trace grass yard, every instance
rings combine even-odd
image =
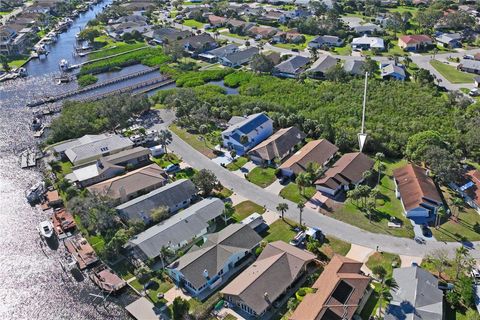
[[[233,216],[234,219],[238,222],[242,221],[244,219],[253,213],[258,212],[256,213],[262,214],[265,212],[265,208],[249,200],[240,203],[235,206],[234,205],[235,212]]]
[[[236,34],[231,33],[227,31],[222,32],[220,34],[224,36],[229,37],[241,39],[246,40],[250,39],[250,37],[248,36],[244,36]]]
[[[399,267],[401,263],[400,257],[398,255],[384,252],[375,252],[375,253],[371,255],[366,263],[366,265],[371,271],[375,267],[379,265],[383,267],[387,272],[387,277],[392,277],[393,267],[394,264],[397,267]]]
[[[172,153],[167,153],[169,154],[164,154],[159,157],[152,157],[151,160],[161,167],[164,168],[172,164],[178,164],[182,161],[176,155]]]
[[[11,68],[18,68],[25,64],[27,60],[28,59],[19,59],[17,60],[13,60],[9,62],[8,63]]]
[[[175,180],[184,179],[190,179],[194,176],[197,171],[193,168],[189,167],[184,169],[183,169],[175,173]]]
[[[113,265],[110,265],[111,269],[114,271],[125,280],[128,280],[134,277],[134,266],[129,262],[125,259],[124,259],[119,262]]]
[[[229,163],[226,167],[229,171],[235,171],[239,169],[245,165],[248,161],[248,159],[244,157],[236,157],[233,162]]]
[[[199,139],[200,135],[190,133],[176,125],[172,124],[169,128],[170,130],[191,146],[198,151],[209,158],[212,159],[216,157],[213,151],[215,146],[207,139],[203,141]]]
[[[149,281],[153,281],[154,283],[148,290],[148,295],[155,305],[164,305],[167,301],[164,299],[158,299],[157,294],[160,293],[164,293],[166,292],[173,287],[173,284],[169,281],[162,280],[156,277],[152,277]],[[140,292],[143,290],[143,284],[142,284],[137,280],[139,279],[136,279],[132,281],[131,280],[130,285]]]
[[[307,46],[309,42],[315,38],[315,36],[308,35],[304,34],[305,40],[304,42],[296,44],[294,43],[278,43],[273,46],[275,46],[280,48],[289,49],[291,50],[292,49],[304,50]]]
[[[219,198],[221,199],[225,199],[230,197],[233,193],[231,190],[225,187],[224,187],[220,190],[214,190],[214,196]]]
[[[386,170],[381,179],[378,189],[380,194],[377,200],[377,206],[375,212],[372,216],[372,220],[370,222],[368,215],[359,208],[354,201],[348,200],[337,208],[334,208],[333,212],[327,214],[332,217],[373,233],[382,233],[401,237],[414,238],[413,228],[408,219],[404,216],[402,204],[395,196],[395,186],[392,178],[393,170],[406,164],[406,161],[401,160],[399,161],[383,161],[386,166]],[[403,224],[402,228],[388,228],[387,224],[392,216],[402,220]],[[372,178],[376,178],[375,174]]]
[[[351,245],[350,243],[344,241],[332,236],[328,236],[325,240],[320,249],[320,251],[324,254],[329,258],[333,257],[334,253],[344,256],[350,251]]]
[[[395,8],[388,9],[388,11],[393,13],[394,12],[404,13],[405,12],[409,12],[413,15],[420,10],[416,7],[410,6],[398,6]]]
[[[279,240],[289,243],[291,239],[295,236],[297,232],[293,229],[297,224],[291,220],[285,219],[286,220],[279,219],[270,225],[270,227],[263,235],[265,240],[269,242],[273,242]]]
[[[473,82],[473,79],[475,75],[473,74],[466,73],[458,70],[454,67],[443,63],[437,60],[432,60],[431,59],[430,64],[451,83],[468,83]]]
[[[204,24],[204,23],[196,21],[197,20],[190,19],[188,19],[184,21],[183,24],[184,25],[188,27],[190,27],[203,28]]]
[[[352,49],[350,45],[348,44],[345,45],[340,47],[336,47],[334,48],[334,52],[339,55],[344,55],[346,56],[351,55],[352,51]]]
[[[379,305],[379,298],[380,284],[378,283],[371,283],[370,286],[372,286],[374,289],[371,294],[360,314],[361,319],[370,319],[371,316],[374,316]],[[385,304],[384,302],[384,306],[385,308]]]
[[[299,203],[300,202],[304,203],[314,196],[313,195],[316,193],[316,189],[313,186],[305,188],[304,195],[300,194],[300,191],[297,184],[292,182],[285,187],[280,191],[280,196],[291,201],[295,203]]]
[[[256,167],[247,174],[247,180],[263,188],[267,187],[271,184],[276,180],[275,169],[270,167],[265,168],[257,167]]]
[[[432,231],[435,238],[440,241],[480,241],[480,214],[466,204],[455,209],[451,204],[450,208],[453,213],[459,212],[459,216],[458,221],[443,219],[439,229],[431,228]],[[448,204],[454,195],[454,191],[443,187],[442,192]]]

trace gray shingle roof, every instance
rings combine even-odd
[[[224,59],[229,61],[233,64],[241,64],[246,62],[244,61],[249,61],[254,55],[259,53],[259,49],[255,47],[251,47],[244,50],[238,51],[228,54],[224,57]]]
[[[192,198],[196,193],[196,189],[193,183],[187,179],[181,179],[159,188],[116,207],[120,214],[127,218],[131,219],[138,218],[143,221],[142,216],[150,216],[151,210],[161,206],[165,206],[170,208]]]
[[[348,73],[354,75],[362,75],[364,74],[363,67],[365,63],[364,61],[360,60],[346,60],[344,64],[344,70]]]
[[[317,72],[324,73],[337,64],[338,61],[339,60],[329,55],[321,55],[312,65],[308,70],[310,72]]]
[[[230,52],[238,50],[238,46],[235,44],[229,44],[224,46],[208,51],[208,53],[217,57],[223,57],[227,55]]]
[[[294,56],[274,67],[277,72],[291,74],[296,74],[302,71],[302,68],[306,66],[309,62],[309,59],[305,57],[301,56]]]
[[[206,270],[211,278],[223,269],[228,260],[232,255],[252,250],[262,239],[252,228],[247,225],[237,224],[233,224],[228,226],[219,232],[209,235],[205,243],[200,247],[189,252],[171,264],[169,268],[179,270],[190,283],[197,289],[206,282],[204,275],[204,270]]]
[[[109,163],[116,164],[128,161],[137,158],[148,155],[150,154],[150,150],[148,148],[140,147],[135,147],[135,148],[124,150],[109,156],[104,157],[104,160]]]
[[[208,222],[222,214],[225,206],[223,202],[217,198],[208,198],[192,205],[186,209],[174,215],[168,219],[148,229],[129,240],[129,244],[133,246],[139,258],[154,258],[158,256],[162,247],[177,246],[185,241],[189,241],[199,234],[208,227]]]
[[[384,320],[433,320],[442,319],[443,309],[443,292],[438,287],[438,279],[426,270],[416,266],[405,268],[398,268],[393,270],[393,277],[399,288],[391,289],[392,299],[387,309]]]

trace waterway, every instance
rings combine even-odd
[[[75,64],[85,59],[72,56],[75,34],[111,0],[106,0],[78,17],[68,31],[60,35],[58,41],[50,47],[50,53],[46,59],[34,60],[25,65],[30,75],[26,78],[0,83],[0,252],[0,319],[124,319],[129,318],[121,306],[132,297],[124,295],[110,299],[106,307],[99,303],[100,299],[94,300],[93,294],[98,294],[99,290],[87,279],[81,282],[75,281],[69,274],[64,272],[60,265],[61,252],[41,247],[36,227],[39,222],[46,219],[47,215],[40,210],[29,206],[24,197],[24,190],[41,179],[40,173],[35,170],[20,170],[17,154],[35,142],[29,127],[32,119],[32,111],[24,107],[28,102],[37,97],[56,94],[75,88],[76,83],[60,86],[54,85],[53,74],[58,73],[58,61],[64,57]]]

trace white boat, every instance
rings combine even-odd
[[[50,221],[51,220],[41,221],[38,228],[39,228],[40,235],[47,239],[52,237],[54,233],[54,230],[52,222]]]
[[[27,199],[29,203],[34,203],[38,202],[45,192],[45,184],[43,181],[33,186],[29,189],[27,190],[25,194]],[[22,164],[22,168],[25,165],[26,168],[28,166],[27,161],[27,151],[26,151],[22,154],[22,158],[24,158],[26,164]]]
[[[69,67],[69,63],[66,59],[62,59],[59,64],[60,69],[63,71],[68,71],[70,66]]]

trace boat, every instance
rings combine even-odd
[[[62,59],[59,63],[59,66],[62,71],[68,71],[70,67],[69,64],[69,63],[66,59]]]
[[[29,203],[35,203],[41,200],[42,197],[45,192],[45,186],[44,182],[39,182],[41,183],[36,184],[26,191],[26,197]]]
[[[48,239],[52,237],[54,233],[53,225],[51,221],[49,221],[51,220],[41,221],[38,227],[40,233],[43,238]]]
[[[17,72],[17,74],[21,77],[26,77],[28,74],[26,68],[22,67],[18,68],[16,72]]]
[[[105,264],[101,264],[101,265],[92,270],[92,271],[89,275],[90,279],[101,289],[106,292],[113,293],[117,292],[126,286],[126,282],[116,274],[107,266]]]
[[[66,268],[70,271],[76,268],[77,266],[77,261],[73,255],[66,252],[64,257],[66,264]]]
[[[35,116],[32,122],[31,127],[32,131],[38,131],[42,129],[42,123],[41,118]]]

